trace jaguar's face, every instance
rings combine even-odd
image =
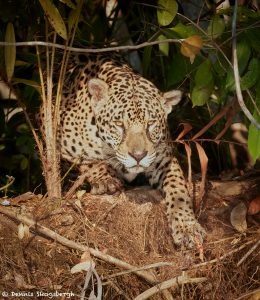
[[[88,90],[92,97],[91,100],[96,119],[96,123],[99,135],[102,140],[113,149],[118,160],[130,173],[140,173],[150,166],[156,156],[156,150],[159,144],[166,140],[167,120],[167,116],[171,109],[172,105],[176,104],[180,101],[181,95],[181,91],[174,91],[163,94],[148,81],[141,77],[139,84],[135,80],[135,86],[124,84],[122,89],[122,84],[114,87],[99,79],[90,79],[88,86]]]

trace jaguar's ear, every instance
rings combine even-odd
[[[179,90],[173,90],[168,92],[167,92],[163,94],[163,107],[167,115],[172,111],[172,107],[180,102],[182,96],[182,92]]]
[[[106,101],[108,97],[108,86],[106,82],[102,80],[97,78],[93,78],[88,81],[88,90],[91,96],[91,104],[93,109],[95,113],[99,111]]]

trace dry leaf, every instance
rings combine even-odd
[[[250,202],[248,210],[248,214],[250,215],[254,215],[260,212],[260,196],[257,197]]]
[[[18,237],[21,241],[24,237],[28,237],[30,235],[29,228],[28,226],[22,223],[21,222],[18,226]]]
[[[95,265],[95,264],[91,257],[90,253],[89,251],[85,251],[82,255],[81,258],[81,262],[77,264],[71,268],[71,272],[72,274],[83,271],[88,271],[96,266]]]
[[[81,199],[82,198],[85,193],[86,195],[86,190],[78,190],[76,194],[77,199]]]
[[[188,165],[188,190],[191,196],[192,192],[192,176],[191,159],[191,153],[192,155],[191,147],[186,143],[184,143],[185,149],[187,155]]]
[[[82,209],[81,201],[78,199],[74,202],[75,204],[75,205],[81,209]]]
[[[188,123],[181,123],[179,124],[183,126],[183,129],[176,139],[176,141],[182,140],[180,139],[187,134],[192,128],[192,125]]]
[[[201,168],[202,177],[201,181],[199,194],[198,199],[200,201],[201,201],[204,195],[205,191],[205,187],[207,170],[208,162],[208,158],[204,150],[200,144],[196,142],[195,143],[199,156]],[[196,203],[196,209],[199,207],[200,203]]]
[[[89,271],[92,266],[93,268],[93,265],[91,261],[87,261],[89,262],[82,262],[75,265],[71,268],[71,272],[72,274],[77,273],[83,271]]]
[[[203,42],[200,36],[195,35],[193,36],[186,38],[188,39],[183,40],[181,47],[181,51],[182,55],[183,55],[190,58],[191,65],[193,63],[196,56],[199,52],[203,45]]]
[[[238,204],[232,209],[230,219],[232,225],[238,232],[242,233],[246,231],[247,229],[247,220],[246,222],[247,209],[246,205],[242,202],[241,202]]]
[[[95,295],[94,291],[92,290],[89,296],[89,300],[98,300],[98,299]]]

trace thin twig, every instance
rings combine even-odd
[[[192,137],[192,140],[195,140],[206,132],[207,132],[209,128],[216,124],[222,117],[226,115],[228,111],[232,108],[233,104],[233,100],[231,103],[229,103],[222,108],[221,111],[219,111],[209,123],[205,126],[197,133]]]
[[[0,191],[5,190],[14,183],[15,179],[13,176],[8,176],[8,179],[6,184],[0,188]]]
[[[95,223],[95,226],[98,226],[102,219],[103,221],[108,215],[118,204],[118,202],[116,202],[112,205],[111,206],[111,207],[101,215]]]
[[[237,55],[236,38],[236,23],[238,4],[238,0],[236,0],[235,3],[233,16],[232,23],[232,38],[233,36],[232,45],[233,65],[233,69],[235,81],[236,93],[238,102],[240,106],[240,107],[246,116],[256,128],[260,130],[260,125],[254,118],[246,106],[244,102],[242,93],[241,91],[239,74],[238,63]]]
[[[124,275],[135,272],[135,271],[146,270],[148,269],[161,267],[168,266],[174,266],[174,264],[169,262],[158,262],[160,263],[156,263],[140,267],[137,267],[131,270],[124,271],[114,274],[107,276],[106,279],[110,279],[119,276]]]
[[[184,40],[180,39],[166,39],[164,40],[160,40],[148,42],[146,42],[136,45],[115,46],[111,47],[102,48],[98,49],[88,48],[66,47],[66,46],[60,44],[47,42],[37,41],[20,42],[12,43],[4,42],[0,42],[0,46],[18,46],[16,47],[23,46],[37,46],[54,47],[60,49],[67,50],[72,52],[85,53],[100,53],[113,51],[126,50],[136,50],[149,46],[156,45],[164,43],[180,43]]]
[[[70,199],[75,193],[78,187],[82,186],[86,179],[88,175],[87,173],[84,173],[78,176],[78,177],[72,186],[69,190],[65,195],[64,198],[66,199]]]
[[[184,139],[177,141],[179,140],[169,141],[171,143],[177,144],[175,143],[192,142],[213,142],[218,144],[220,143],[224,143],[236,145],[240,146],[242,145],[246,145],[246,143],[236,142],[232,142],[234,141],[219,139],[221,140],[206,138],[202,138],[193,140],[193,138],[189,139]]]
[[[186,276],[179,276],[160,283],[142,293],[137,296],[134,300],[143,300],[148,299],[152,296],[159,292],[163,291],[165,289],[171,288],[175,288],[179,286],[180,285],[190,283],[200,283],[206,281],[207,279],[206,277],[196,278],[190,278]]]
[[[226,253],[218,258],[213,259],[209,261],[204,262],[197,264],[194,265],[189,268],[191,269],[196,269],[201,267],[204,266],[215,263],[219,262],[223,260],[227,257],[243,249],[248,245],[251,244],[257,240],[255,239],[253,240],[251,240],[243,244],[239,247],[233,250]]]
[[[258,241],[245,255],[241,258],[237,264],[237,267],[241,265],[248,257],[260,244],[260,240],[258,240]]]

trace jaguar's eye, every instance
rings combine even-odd
[[[123,128],[124,126],[123,122],[121,121],[116,121],[118,120],[114,121],[114,124],[119,127]]]

